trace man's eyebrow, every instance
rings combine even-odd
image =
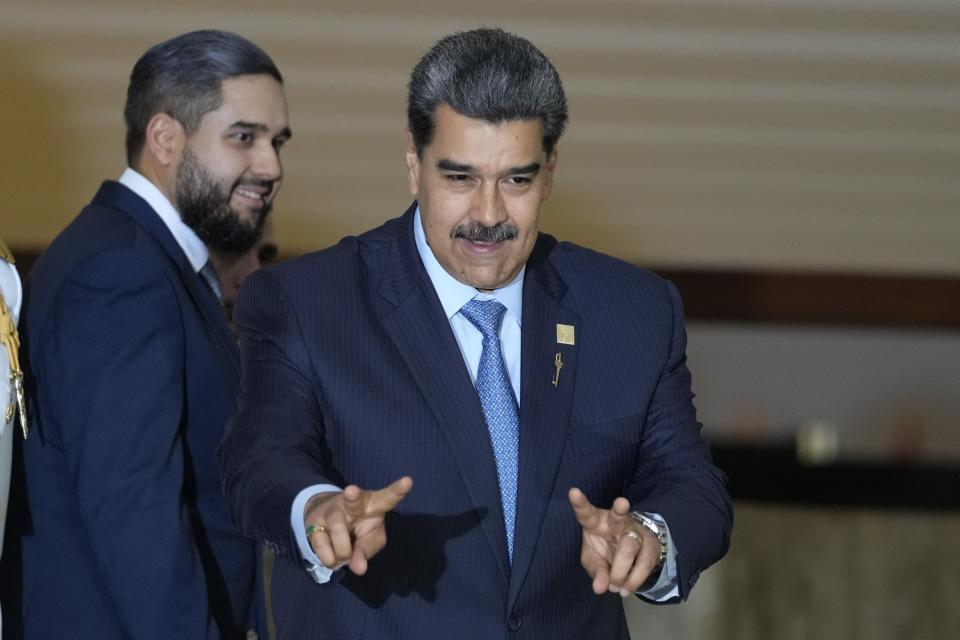
[[[230,125],[230,128],[254,130],[261,132],[269,132],[269,128],[265,124],[245,121],[236,121]],[[283,129],[274,137],[286,140],[292,137],[292,131],[288,126]]]
[[[437,161],[437,168],[444,171],[461,172],[468,173],[473,171],[474,167],[471,165],[458,163],[446,158],[442,158]]]
[[[472,165],[458,163],[446,158],[443,158],[437,161],[437,168],[441,170],[454,172],[469,173],[475,170]],[[530,164],[518,167],[511,167],[503,171],[501,175],[522,175],[538,173],[541,167],[540,162],[535,162]]]
[[[259,123],[243,121],[236,121],[230,125],[230,129],[231,128],[254,129],[260,131],[267,131],[268,127],[264,123]]]
[[[518,167],[509,168],[503,172],[503,175],[515,175],[534,174],[539,172],[541,165],[538,161],[530,164]]]

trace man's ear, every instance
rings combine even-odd
[[[556,167],[558,159],[558,146],[555,144],[549,156],[545,171],[545,178],[544,187],[541,193],[541,201],[546,201],[551,194],[554,183],[554,171]]]
[[[414,196],[418,196],[421,164],[411,132],[407,128],[406,133],[406,144],[404,154],[405,160],[408,170],[408,176],[410,193]]]
[[[186,135],[184,128],[177,120],[165,113],[158,113],[151,117],[147,125],[145,135],[145,151],[153,156],[157,164],[164,167],[168,167],[176,163],[185,145]]]

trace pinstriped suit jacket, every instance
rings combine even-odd
[[[245,283],[237,307],[243,368],[239,408],[219,451],[227,501],[242,531],[273,546],[279,556],[273,580],[273,601],[280,638],[627,638],[621,599],[614,595],[595,596],[580,562],[581,531],[566,497],[570,486],[580,487],[594,504],[605,506],[624,494],[636,508],[661,514],[668,521],[678,553],[681,598],[686,596],[701,570],[722,556],[728,545],[732,514],[722,475],[712,464],[693,409],[680,301],[673,285],[632,265],[541,234],[527,264],[523,302],[518,505],[513,566],[509,564],[494,459],[479,400],[436,294],[418,256],[413,235],[413,206],[401,217],[330,248],[253,274]],[[304,570],[289,524],[289,508],[300,489],[319,482],[379,489],[404,474],[414,477],[414,489],[386,519],[388,543],[361,577],[346,572],[326,585],[316,585]],[[575,326],[575,345],[557,344],[556,324]],[[558,351],[564,363],[556,388],[552,383]]]

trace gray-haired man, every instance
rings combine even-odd
[[[237,304],[243,366],[241,405],[220,451],[228,501],[242,529],[277,549],[274,608],[281,636],[288,638],[627,638],[620,594],[662,601],[685,599],[701,570],[724,555],[733,518],[723,480],[700,438],[685,361],[682,310],[674,287],[641,269],[538,232],[539,207],[550,196],[567,109],[563,89],[553,65],[530,42],[494,28],[449,35],[432,48],[414,69],[410,84],[406,161],[411,192],[417,199],[402,217],[320,252],[250,276]]]

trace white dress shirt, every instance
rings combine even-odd
[[[179,213],[158,187],[132,168],[127,168],[118,181],[147,202],[156,213],[170,231],[177,243],[184,252],[195,272],[199,273],[209,258],[209,253],[205,245],[191,228],[184,223]]]

